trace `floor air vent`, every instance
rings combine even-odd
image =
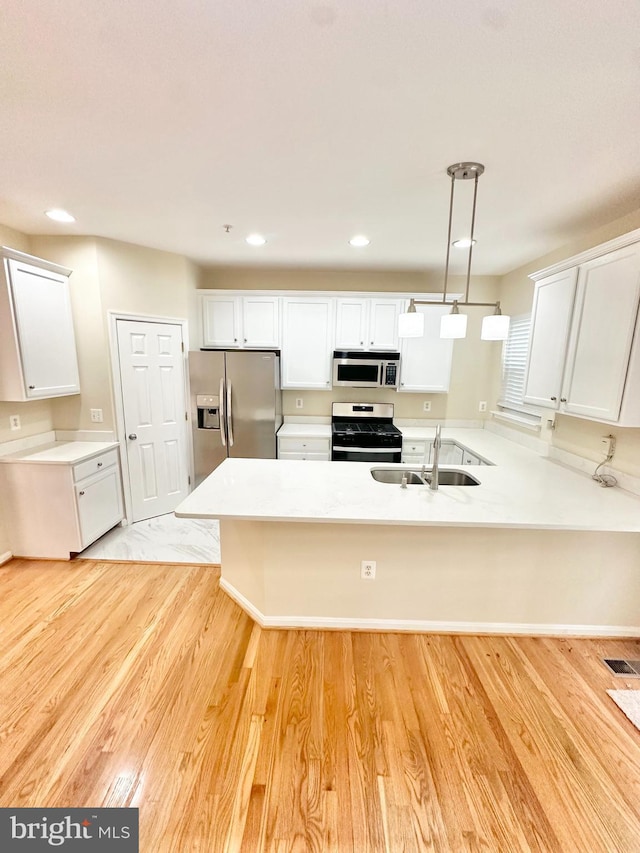
[[[640,677],[640,660],[607,659],[603,659],[604,663],[614,675],[628,677]]]

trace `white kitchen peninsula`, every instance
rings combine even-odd
[[[482,482],[480,486],[431,489],[421,486],[401,487],[372,480],[370,463],[350,463],[228,459],[176,509],[177,516],[221,519],[222,587],[265,626],[600,635],[640,635],[640,498],[618,488],[604,490],[588,477],[486,431],[448,429],[442,437],[456,440],[494,462],[495,466],[465,466]],[[376,580],[360,580],[361,560],[376,560]]]

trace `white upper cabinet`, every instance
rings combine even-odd
[[[296,388],[303,389],[330,390],[332,386],[331,372],[332,368],[332,354],[334,339],[334,298],[304,296],[302,297],[284,297],[282,301],[283,315],[281,366],[282,388],[287,389]]]
[[[21,401],[76,394],[80,393],[79,376],[68,280],[71,271],[54,264],[3,247],[3,280],[0,285],[0,399],[6,401]]]
[[[336,303],[336,324],[335,347],[339,349],[360,350],[398,350],[398,317],[402,310],[403,300],[384,298],[354,298],[337,298]]]
[[[598,258],[581,266],[578,280],[574,313],[561,401],[566,412],[593,419],[618,422],[626,385],[640,298],[640,244],[636,244]],[[636,397],[625,402],[640,415],[640,385],[628,387],[629,396]],[[636,345],[635,361],[640,358],[640,353]],[[623,421],[630,414],[630,410],[623,414]]]
[[[532,314],[532,322],[524,400],[528,403],[554,409],[558,408],[561,395],[563,373],[571,322],[578,270],[574,267],[538,281],[535,286]]]
[[[440,318],[451,311],[450,305],[416,305],[416,311],[425,315],[425,325],[423,337],[401,339],[400,381],[397,390],[403,392],[420,392],[443,393],[449,391],[453,349],[453,339],[440,339]]]
[[[640,243],[631,243],[611,251],[592,249],[588,257],[576,265],[538,280],[534,299],[532,335],[524,401],[585,418],[626,426],[640,426],[640,344],[637,320],[640,301]]]
[[[243,348],[271,348],[280,346],[279,326],[279,297],[256,294],[240,296],[235,294],[223,295],[203,294],[201,304],[203,347]]]

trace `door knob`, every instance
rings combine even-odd
[[[133,433],[132,433],[128,435],[129,440],[133,440],[131,441],[137,440],[137,434]]]

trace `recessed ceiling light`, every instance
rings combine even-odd
[[[364,247],[370,244],[370,239],[364,235],[356,235],[349,240],[349,244],[354,247]]]
[[[475,245],[477,241],[468,239],[467,237],[463,239],[455,240],[452,244],[455,248],[464,249],[469,248],[473,245]]]
[[[264,236],[260,234],[254,233],[247,236],[245,240],[249,245],[256,246],[262,246],[267,242]]]
[[[51,219],[57,222],[67,223],[76,222],[75,217],[70,214],[66,211],[62,209],[51,209],[44,212]]]

